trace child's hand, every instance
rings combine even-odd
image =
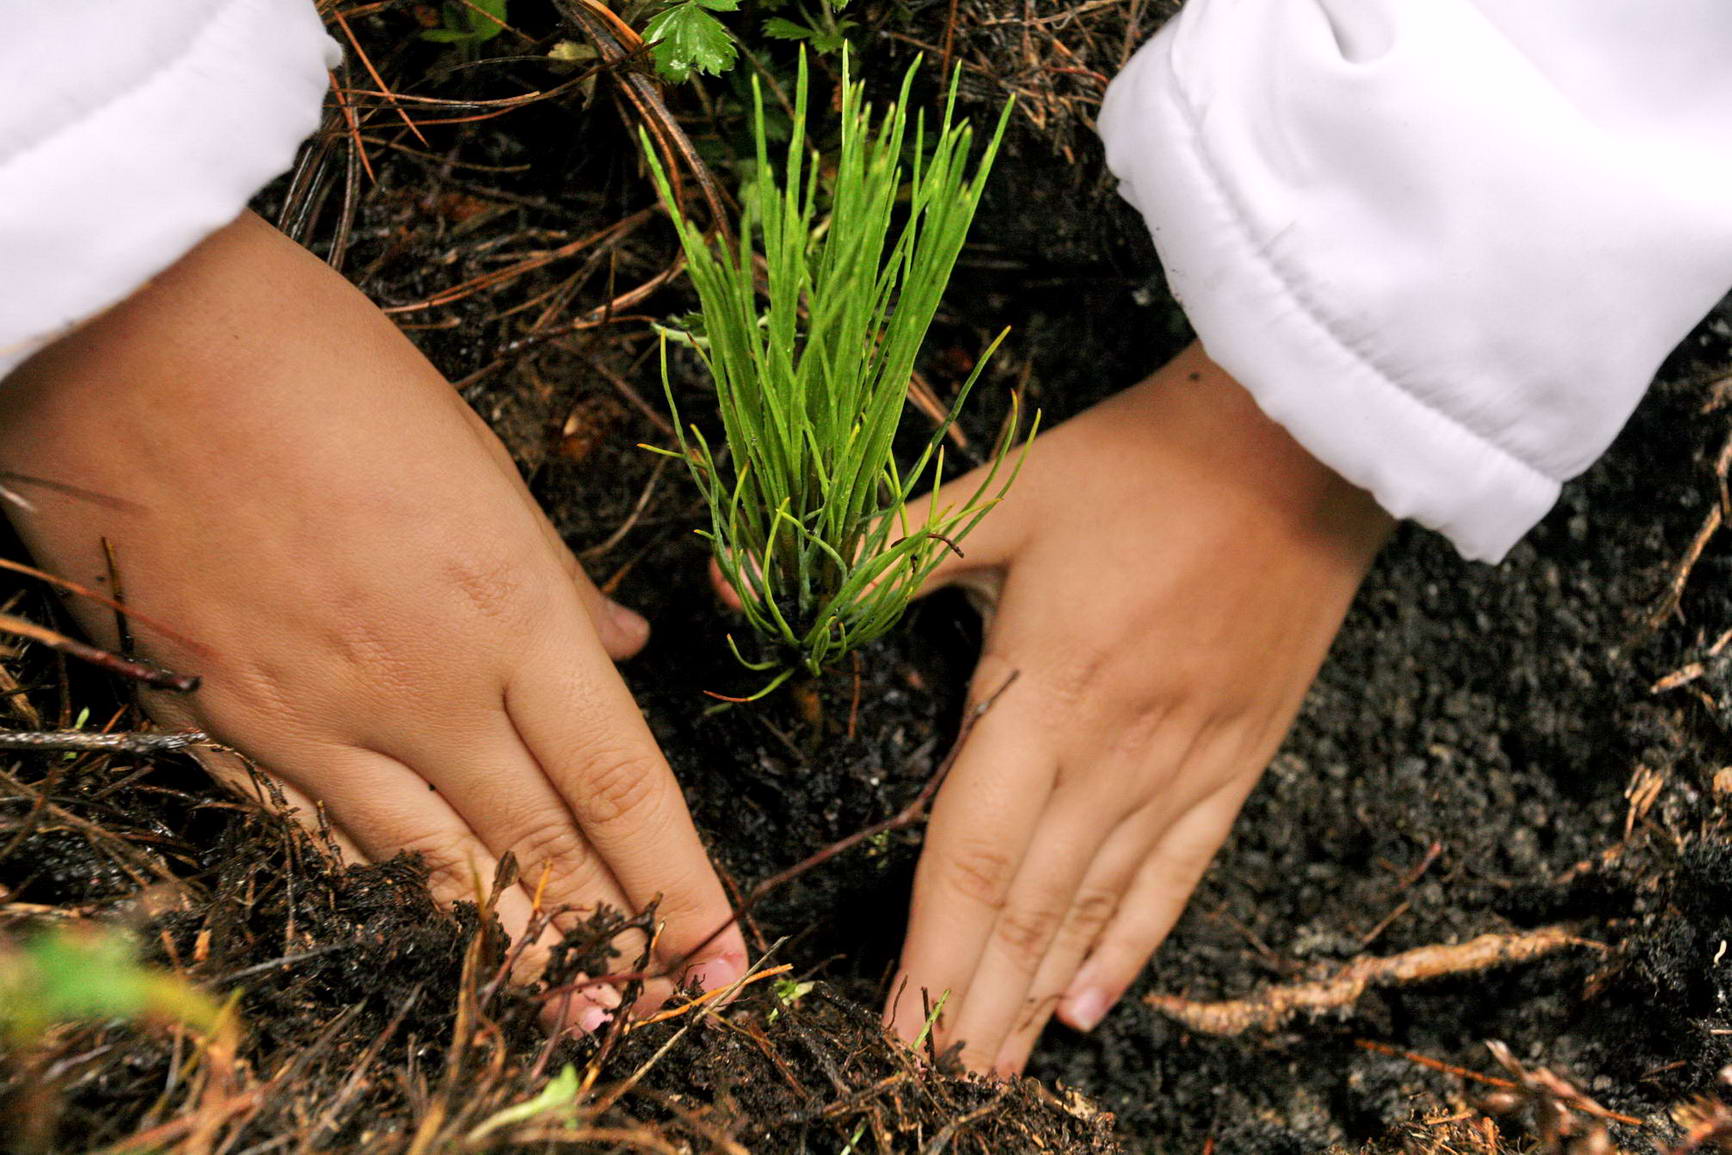
[[[1021,676],[978,724],[936,801],[915,885],[911,923],[891,1006],[894,1026],[910,1039],[922,1026],[922,987],[934,1003],[948,989],[938,1046],[962,1040],[964,1060],[974,1069],[1017,1073],[1051,1014],[1090,1030],[1127,988],[1169,930],[1295,715],[1367,567],[1393,523],[1369,498],[1313,459],[1194,345],[1154,377],[1039,438],[1015,487],[931,582],[972,586],[996,605],[972,688],[977,700],[999,688],[1013,670]],[[966,477],[948,488],[960,500],[974,484]]]
[[[204,675],[204,688],[186,699],[152,694],[146,704],[164,725],[196,725],[270,769],[309,819],[319,804],[346,848],[378,861],[404,849],[423,851],[444,899],[484,894],[500,854],[515,851],[524,881],[500,902],[508,931],[522,931],[544,866],[545,903],[639,909],[661,895],[660,962],[677,961],[731,914],[691,822],[680,791],[612,663],[643,645],[648,624],[599,595],[538,509],[499,442],[391,323],[340,277],[251,215],[221,231],[132,299],[36,356],[0,385],[0,467],[121,498],[129,509],[84,503],[41,488],[29,490],[38,512],[12,514],[40,565],[91,585],[104,580],[100,536],[113,541],[128,602],[204,646],[199,651],[138,626],[140,650],[174,668]],[[733,930],[704,947],[690,968],[714,988],[744,967],[744,942]],[[75,607],[90,632],[112,645],[112,613],[87,603]]]

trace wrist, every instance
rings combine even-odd
[[[1350,483],[1310,452],[1259,407],[1252,394],[1209,358],[1195,341],[1182,354],[1129,392],[1129,400],[1140,409],[1135,426],[1158,443],[1160,452],[1180,459],[1183,468],[1209,486],[1217,506],[1235,510],[1300,545],[1364,572],[1397,524],[1368,492]]]

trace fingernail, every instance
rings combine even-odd
[[[577,1024],[582,1031],[587,1034],[593,1034],[602,1028],[611,1018],[609,1011],[602,1007],[593,1003],[585,1006],[579,1013],[577,1017]]]
[[[694,965],[686,971],[686,982],[699,982],[705,992],[712,992],[729,986],[738,981],[746,971],[745,959],[741,956],[730,954],[715,957]]]
[[[606,610],[616,629],[632,644],[640,643],[647,639],[650,629],[649,623],[644,617],[611,599],[605,599]]]
[[[1103,1019],[1110,1008],[1110,1001],[1104,992],[1091,988],[1065,999],[1060,1011],[1061,1019],[1078,1031],[1091,1032]]]

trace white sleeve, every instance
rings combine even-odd
[[[1370,492],[1392,513],[1443,531],[1468,558],[1497,560],[1552,506],[1563,481],[1582,471],[1611,443],[1666,355],[1732,284],[1732,2],[1713,0],[1191,0],[1113,81],[1099,119],[1110,167],[1151,228],[1171,285],[1210,355],[1253,392],[1263,409],[1325,463]]]
[[[40,346],[130,294],[214,231],[236,218],[259,188],[290,166],[298,143],[316,129],[335,45],[325,34],[312,0],[176,0],[168,4],[131,0],[0,0],[7,30],[0,40],[0,378]]]

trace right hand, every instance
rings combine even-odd
[[[500,898],[499,915],[514,936],[531,921],[533,891],[546,868],[545,905],[639,911],[658,897],[664,925],[652,970],[681,969],[651,986],[651,999],[694,976],[713,989],[743,974],[746,948],[736,927],[705,942],[732,914],[672,775],[612,662],[637,652],[648,636],[648,623],[599,594],[536,505],[502,446],[425,359],[355,288],[250,213],[213,236],[135,296],[33,357],[0,384],[0,467],[123,499],[114,508],[32,489],[33,512],[9,511],[40,566],[90,585],[105,581],[100,539],[112,541],[129,604],[201,644],[198,651],[138,625],[140,652],[170,667],[204,675],[204,686],[188,698],[148,693],[144,704],[162,725],[199,727],[276,775],[305,821],[322,809],[347,853],[376,862],[406,849],[424,854],[435,893],[448,901],[487,893],[500,855],[515,851],[523,880]],[[97,641],[113,645],[113,613],[87,602],[73,607]],[[241,769],[207,752],[207,765],[233,781]]]

